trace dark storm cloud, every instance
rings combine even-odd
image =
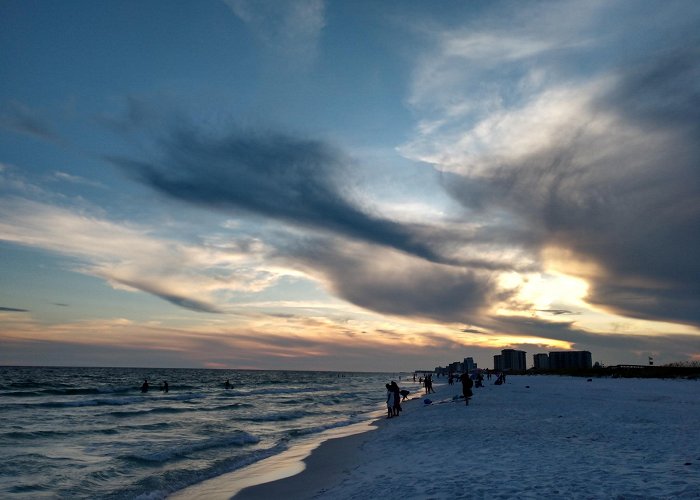
[[[161,142],[163,156],[155,162],[129,160],[121,158],[112,160],[148,186],[173,198],[205,207],[221,210],[241,209],[251,213],[314,229],[332,232],[343,236],[388,246],[434,261],[438,261],[442,258],[419,238],[421,228],[403,225],[364,211],[349,199],[347,181],[344,177],[349,161],[341,152],[321,141],[301,139],[282,134],[236,133],[217,139],[204,137],[190,130],[180,130]]]
[[[587,278],[591,285],[589,300],[633,317],[670,320],[700,325],[700,213],[700,60],[696,51],[668,54],[622,74],[617,86],[593,102],[592,116],[606,115],[615,124],[602,133],[584,122],[568,124],[556,146],[510,163],[494,166],[487,176],[453,178],[447,185],[450,193],[472,210],[485,212],[505,208],[529,228],[541,246],[568,249],[577,257],[597,264],[603,271]]]
[[[660,57],[631,69],[624,75],[616,89],[600,101],[602,109],[613,106],[632,120],[637,122],[644,121],[654,129],[660,121],[667,124],[689,125],[695,128],[696,134],[700,126],[700,65],[700,41],[694,40],[694,47],[666,52]]]

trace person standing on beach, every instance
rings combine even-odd
[[[392,389],[390,384],[386,383],[387,395],[387,406],[388,414],[387,418],[392,418],[393,414],[394,402],[394,393]]]
[[[400,393],[400,389],[396,382],[392,380],[390,388],[393,393],[393,408],[394,416],[399,416],[399,412],[403,410],[400,404],[400,400],[401,396]]]
[[[460,376],[460,380],[462,383],[462,388],[463,394],[465,401],[465,405],[469,405],[469,400],[473,394],[471,390],[474,384],[471,378],[467,372],[465,372]]]
[[[426,375],[426,394],[431,393],[435,393],[432,382],[432,375],[428,375],[427,377]]]

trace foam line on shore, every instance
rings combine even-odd
[[[351,451],[357,449],[358,438],[368,432],[376,429],[375,419],[329,430],[301,441],[286,451],[227,474],[222,475],[192,486],[168,496],[168,500],[221,500],[233,498],[260,498],[278,491],[281,481],[285,482],[282,491],[288,492],[291,487],[301,493],[310,490],[315,490],[315,485],[320,478],[318,473],[324,464],[331,464],[331,469],[340,466],[338,458],[347,459]],[[334,481],[334,476],[328,476],[331,485]],[[314,471],[310,474],[303,474],[308,470]],[[293,495],[292,498],[301,498]]]

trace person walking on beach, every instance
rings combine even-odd
[[[471,390],[474,384],[471,378],[467,372],[465,372],[460,376],[460,380],[462,383],[462,390],[465,401],[465,405],[469,405],[469,400],[473,394]]]
[[[144,382],[141,387],[141,392],[144,393],[148,392],[149,388],[149,385],[147,379],[145,379]]]

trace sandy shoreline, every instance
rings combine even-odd
[[[311,498],[325,488],[338,483],[348,469],[361,460],[362,443],[375,431],[380,420],[372,420],[348,426],[329,430],[306,442],[300,443],[282,453],[260,461],[242,469],[214,478],[181,490],[166,498],[173,500],[223,500],[232,498],[249,500],[267,498],[271,495],[287,495],[295,499]]]
[[[323,493],[330,487],[336,485],[349,475],[361,460],[362,446],[372,432],[365,433],[344,437],[331,439],[323,442],[304,459],[305,468],[300,472],[291,476],[245,488],[233,497],[237,500],[259,500],[286,497],[297,500],[314,498]]]
[[[265,461],[190,489],[199,494],[186,494],[180,498],[256,500],[281,497],[291,499],[351,499],[386,498],[399,495],[403,498],[563,499],[668,498],[700,499],[700,382],[690,380],[594,379],[548,376],[512,376],[502,387],[491,384],[476,390],[469,407],[458,397],[462,385],[437,387],[437,393],[429,396],[433,404],[423,404],[424,395],[404,403],[404,411],[399,418],[376,420],[377,430],[324,442],[303,459],[306,466],[294,465],[287,459],[280,464],[284,474]]]

